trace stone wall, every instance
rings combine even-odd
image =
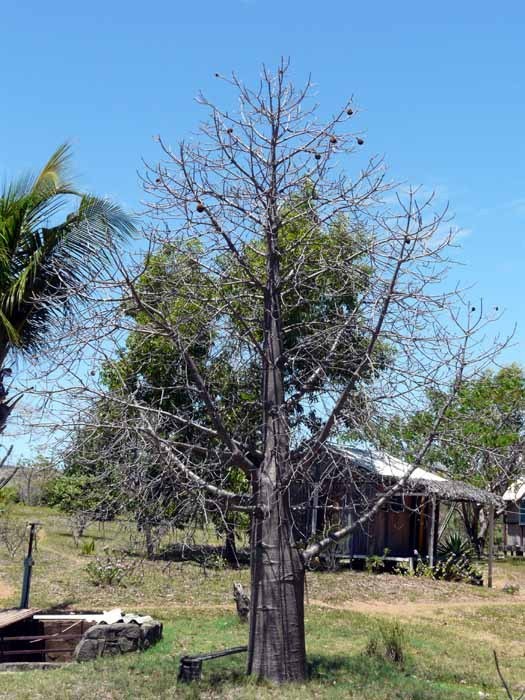
[[[78,661],[89,661],[101,656],[109,656],[143,650],[148,648],[162,638],[162,623],[152,619],[139,624],[131,623],[97,624],[89,628],[85,633],[75,649],[74,658]]]

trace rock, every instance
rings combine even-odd
[[[152,623],[142,624],[140,628],[143,648],[147,648],[158,641],[162,638],[163,627],[161,623],[152,621]]]
[[[129,638],[122,635],[118,640],[118,647],[121,653],[126,653],[130,652],[135,651],[139,648],[138,640]]]
[[[69,664],[50,662],[3,662],[0,666],[0,672],[14,672],[40,670],[45,670],[62,669]]]
[[[102,653],[102,645],[99,645],[99,641],[94,639],[87,639],[84,637],[77,645],[74,653],[74,657],[78,662],[95,660]]]

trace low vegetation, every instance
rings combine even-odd
[[[192,698],[354,698],[362,700],[455,700],[504,697],[492,657],[496,649],[502,671],[516,696],[525,679],[522,626],[515,623],[525,615],[525,596],[518,592],[511,597],[503,592],[504,583],[525,584],[525,560],[497,562],[494,591],[458,583],[345,570],[308,573],[306,620],[311,681],[307,684],[279,687],[255,683],[244,676],[244,654],[204,663],[203,681],[187,687],[176,683],[180,656],[246,644],[247,627],[238,621],[231,593],[233,582],[248,584],[249,570],[234,571],[221,565],[212,567],[191,561],[145,561],[131,552],[143,545],[137,532],[122,523],[90,525],[84,542],[95,542],[95,553],[87,553],[75,545],[66,516],[47,508],[31,508],[15,505],[13,519],[20,526],[29,519],[42,522],[36,554],[31,604],[43,607],[68,602],[74,607],[107,609],[114,606],[153,614],[165,623],[165,638],[158,646],[142,654],[65,667],[55,672],[0,673],[0,699],[18,700],[40,698],[99,698],[105,700]],[[1,547],[0,601],[3,607],[18,604],[21,576],[21,554],[14,559]],[[93,585],[88,568],[98,559],[116,557],[128,568],[121,580]]]

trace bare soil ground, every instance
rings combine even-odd
[[[14,587],[6,583],[0,579],[0,601],[11,598],[15,593]]]

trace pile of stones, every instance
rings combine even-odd
[[[161,639],[163,628],[162,623],[149,616],[141,616],[125,615],[122,621],[109,624],[101,623],[94,625],[87,630],[78,644],[74,653],[74,659],[80,662],[93,660],[102,656],[113,656],[147,649]]]

